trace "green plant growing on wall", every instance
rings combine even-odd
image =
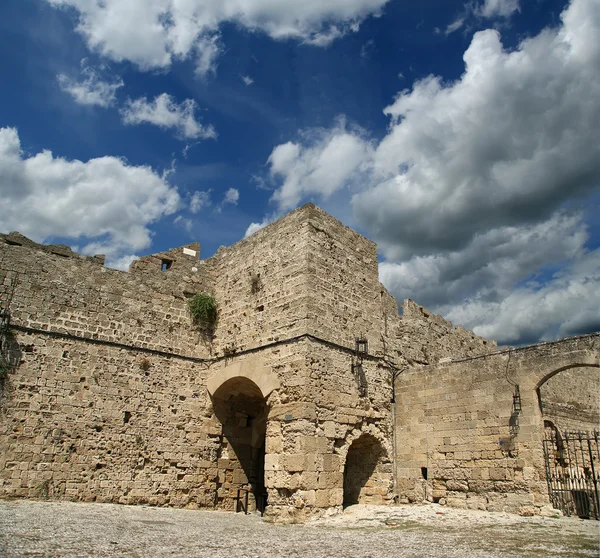
[[[151,363],[147,358],[144,358],[140,361],[139,365],[141,370],[145,372],[149,370],[151,367]]]
[[[250,280],[251,292],[252,294],[256,294],[262,290],[262,283],[260,273],[258,273],[250,272]]]
[[[200,293],[193,296],[188,302],[189,309],[193,319],[194,323],[199,329],[203,333],[207,335],[212,335],[216,326],[218,315],[217,303],[212,295],[205,293]]]

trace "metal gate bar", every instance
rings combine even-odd
[[[600,434],[597,430],[592,433],[582,432],[566,432],[562,436],[556,428],[546,430],[544,445],[545,467],[550,499],[553,507],[559,509],[566,515],[576,515],[584,519],[592,518],[600,521],[600,502],[599,495],[600,473]]]

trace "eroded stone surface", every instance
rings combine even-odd
[[[237,244],[201,261],[199,243],[140,258],[127,273],[104,268],[102,256],[84,257],[63,246],[41,246],[15,233],[0,236],[1,302],[15,283],[9,337],[20,365],[10,370],[0,392],[0,497],[42,498],[232,510],[248,489],[250,508],[265,506],[266,519],[293,522],[341,511],[344,503],[438,500],[461,507],[518,511],[523,507],[538,513],[548,501],[540,459],[543,419],[535,407],[539,382],[549,373],[576,363],[598,365],[598,343],[592,338],[539,347],[514,358],[513,363],[521,362],[520,383],[524,407],[518,436],[509,440],[513,386],[506,378],[507,353],[497,353],[497,345],[451,323],[407,299],[399,316],[397,303],[379,282],[376,245],[309,203]],[[219,305],[219,319],[210,336],[197,330],[188,311],[187,301],[196,293],[211,293]],[[357,354],[357,339],[365,343],[365,355]],[[580,392],[588,382],[571,382]]]

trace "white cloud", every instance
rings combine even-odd
[[[478,4],[472,0],[464,6],[462,11],[443,31],[436,27],[435,32],[439,34],[449,35],[464,27],[471,24],[474,17],[479,23],[483,19],[504,18],[508,18],[515,12],[520,11],[520,0],[484,0],[483,4]]]
[[[555,30],[546,30],[511,51],[503,50],[498,32],[490,30],[476,33],[464,56],[466,71],[458,81],[447,85],[439,78],[431,76],[416,83],[410,91],[402,92],[385,111],[392,119],[391,129],[375,151],[373,185],[353,198],[354,210],[361,223],[373,230],[391,257],[406,258],[416,253],[434,253],[441,250],[455,250],[465,247],[476,234],[502,226],[524,224],[544,220],[568,199],[591,192],[600,183],[600,146],[595,123],[600,119],[600,44],[596,39],[600,33],[600,4],[592,0],[575,0],[564,16],[564,26]]]
[[[109,267],[119,270],[124,271],[128,271],[130,264],[141,256],[128,254],[112,260],[112,261],[108,262]]]
[[[268,160],[271,176],[282,180],[282,186],[272,195],[281,210],[289,210],[296,206],[303,197],[317,194],[325,198],[356,180],[358,175],[367,170],[367,166],[372,156],[370,144],[366,141],[362,130],[349,130],[344,120],[340,120],[332,130],[315,129],[306,131],[302,134],[303,144],[290,142],[277,146],[272,152]]]
[[[229,204],[236,205],[239,200],[240,195],[238,190],[234,188],[229,188],[226,192],[223,200],[223,204]]]
[[[191,139],[201,138],[206,139],[216,137],[216,132],[211,125],[205,126],[198,121],[195,116],[197,105],[193,99],[187,99],[180,104],[170,95],[163,93],[150,102],[145,97],[134,100],[128,100],[125,106],[121,111],[122,119],[125,124],[134,125],[147,123],[156,125],[164,129],[173,128],[180,138]]]
[[[242,75],[241,78],[245,85],[248,86],[252,85],[254,82],[254,81],[251,77],[246,75]]]
[[[477,9],[477,13],[483,17],[487,18],[500,17],[508,17],[516,11],[520,11],[520,0],[485,0],[483,4]]]
[[[193,224],[192,220],[188,218],[184,218],[182,215],[178,215],[173,221],[173,223],[180,226],[185,229],[188,233],[189,234],[191,234],[193,226]]]
[[[245,233],[244,238],[246,238],[270,224],[278,217],[276,216],[265,217],[262,222],[259,223],[253,222],[249,225]]]
[[[444,34],[447,35],[451,34],[458,30],[464,25],[465,21],[465,17],[460,16],[456,19],[445,28]]]
[[[196,75],[200,77],[205,77],[211,74],[215,74],[217,67],[217,60],[224,50],[220,40],[220,36],[217,32],[213,34],[199,38],[195,46],[196,56]]]
[[[348,185],[353,189],[352,205],[359,224],[377,241],[387,261],[381,265],[383,281],[398,298],[414,298],[480,334],[516,342],[586,330],[596,319],[598,280],[598,252],[585,252],[586,228],[579,215],[563,213],[566,206],[575,206],[600,187],[600,144],[596,124],[600,119],[600,1],[574,0],[562,15],[563,24],[526,40],[510,51],[503,48],[498,31],[488,30],[476,33],[464,55],[465,73],[452,84],[432,75],[415,83],[411,89],[403,91],[385,111],[392,120],[387,134],[376,147],[338,124],[331,130],[276,146],[269,159],[270,171],[279,186],[274,195],[279,211],[292,208],[314,194],[325,196]],[[510,315],[517,312],[521,317],[510,327]],[[527,313],[538,318],[526,321]]]
[[[64,74],[58,74],[57,80],[61,89],[71,95],[76,103],[84,105],[97,105],[106,108],[115,104],[116,100],[116,91],[125,85],[122,79],[103,80],[101,75],[105,69],[101,67],[96,69],[87,65],[85,59],[81,62],[82,67],[81,72],[83,79],[75,80]]]
[[[86,243],[82,249],[85,254],[106,253],[108,265],[121,262],[124,255],[148,248],[151,242],[150,225],[162,217],[174,213],[179,207],[179,196],[176,189],[168,184],[165,178],[146,166],[132,166],[117,157],[101,157],[84,162],[56,157],[48,150],[29,157],[22,152],[17,129],[2,128],[0,135],[0,230],[8,231],[17,230],[40,243],[51,237],[60,237]]]
[[[573,263],[554,275],[550,280],[543,284],[529,284],[515,289],[500,301],[489,301],[473,299],[449,309],[445,315],[450,319],[459,323],[468,323],[478,335],[498,339],[503,343],[529,343],[561,337],[582,334],[600,330],[600,250],[596,250],[576,259]]]
[[[252,31],[260,31],[275,39],[295,39],[322,47],[348,32],[356,31],[361,21],[371,15],[378,15],[388,0],[307,0],[300,2],[293,0],[127,0],[46,0],[55,7],[70,7],[75,9],[78,15],[77,31],[84,36],[89,48],[115,61],[129,60],[144,69],[168,67],[175,59],[183,59],[195,52],[198,58],[198,73],[203,74],[214,69],[214,63],[221,50],[215,37],[221,24],[227,22],[234,23]]]
[[[210,199],[210,190],[206,191],[195,191],[192,195],[189,202],[189,209],[191,213],[196,214],[203,208],[209,206],[211,202]]]

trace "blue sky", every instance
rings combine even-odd
[[[85,253],[107,253],[109,265],[126,269],[132,257],[199,240],[203,258],[310,200],[380,244],[381,280],[399,300],[409,297],[480,334],[506,343],[521,344],[600,329],[600,133],[600,0],[490,0],[409,2],[405,0],[221,0],[6,0],[0,4],[0,55],[3,85],[0,89],[0,231],[17,230],[40,242],[65,242]]]

